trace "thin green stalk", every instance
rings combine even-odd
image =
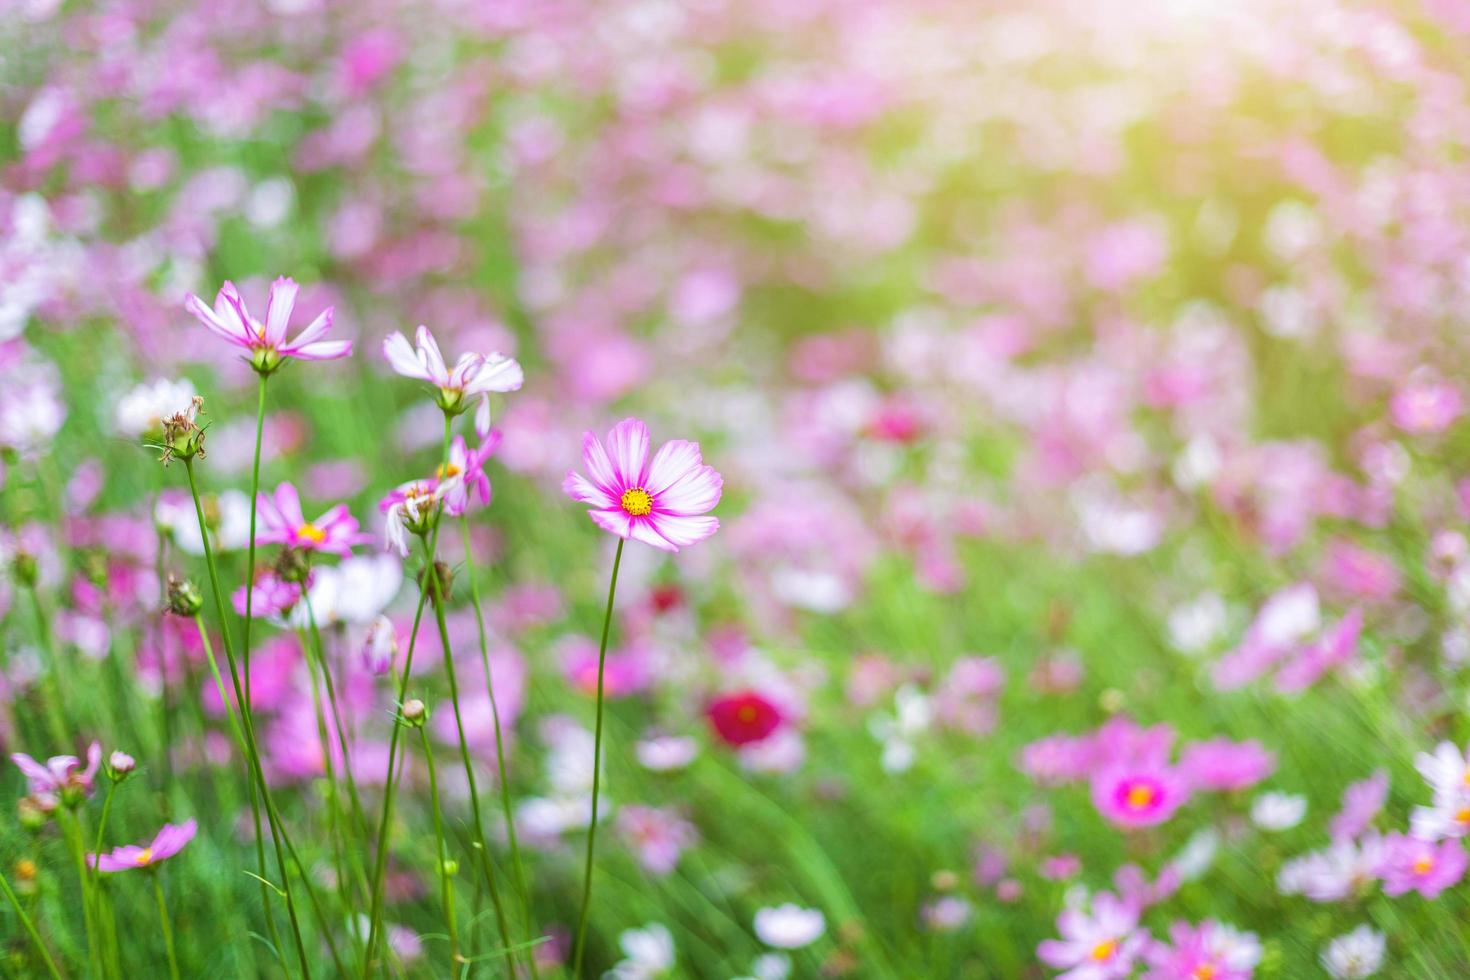
[[[253,598],[255,575],[257,512],[257,500],[259,493],[259,477],[268,374],[262,371],[258,373],[258,399],[250,497],[250,513],[246,584],[246,609],[243,627],[243,645],[242,654],[245,671],[243,711],[248,715],[252,709],[250,668],[251,660],[251,627],[253,619]]]
[[[370,906],[368,943],[364,959],[363,978],[371,976],[373,962],[372,957],[378,932],[383,898],[383,884],[388,852],[388,833],[396,787],[394,779],[394,767],[402,722],[396,721],[391,731],[383,805],[379,821],[378,842]],[[421,586],[419,602],[415,614],[403,671],[398,685],[396,703],[400,708],[404,700],[423,611],[429,595],[428,589]],[[452,418],[446,413],[440,465],[441,470],[448,465],[452,433]],[[428,547],[429,565],[424,574],[431,576],[435,574],[433,563],[437,548],[439,523],[436,519]]]
[[[223,597],[191,459],[184,459],[185,466],[203,543],[207,569],[215,601],[216,611],[222,626],[222,635],[234,690],[239,704],[247,763],[266,810],[294,941],[303,976],[310,978],[310,969],[298,919],[287,866],[282,850],[284,827],[279,825],[270,793],[259,760],[252,720],[241,689],[238,666],[234,654]],[[266,917],[270,916],[268,892],[262,885]],[[309,891],[311,887],[302,868],[303,882]],[[257,810],[256,839],[261,839]],[[253,587],[247,584],[247,596],[253,592]]]
[[[305,636],[301,636],[303,646],[307,651],[307,665],[311,688],[312,705],[316,722],[327,788],[328,825],[332,842],[333,864],[338,894],[344,913],[350,914],[352,905],[349,894],[349,884],[341,840],[341,816],[330,742],[317,672],[310,653],[310,646]]]
[[[467,740],[464,730],[458,696],[458,686],[447,629],[444,599],[440,591],[438,575],[431,571],[429,579],[431,599],[435,609],[437,624],[440,635],[445,669],[456,726],[461,758],[467,781],[475,837],[474,841],[489,890],[503,944],[508,951],[512,945],[509,930],[484,833],[477,786]],[[514,958],[507,952],[507,962],[514,974]]]
[[[58,752],[70,742],[64,718],[61,682],[61,665],[53,634],[37,586],[32,583],[27,590],[30,594],[35,616],[38,639],[47,656],[46,689],[45,694],[46,708],[46,719]]]
[[[343,758],[343,768],[350,802],[353,808],[354,832],[366,827],[365,812],[362,807],[352,767],[348,740],[321,634],[310,601],[305,601],[308,623],[317,661],[327,696],[340,750]]]
[[[477,578],[467,516],[461,515],[460,521],[471,602],[475,613],[484,677],[491,708],[495,739],[500,796],[515,882],[521,903],[523,916],[528,933],[533,937],[536,931],[518,841],[513,813],[512,791],[505,759],[504,742],[492,676],[485,625],[478,589]],[[533,955],[528,958],[532,980],[537,980],[539,973]]]
[[[618,574],[625,541],[620,537],[616,549],[609,589],[599,652],[597,683],[593,781],[591,811],[584,865],[584,883],[573,957],[573,978],[580,977],[585,945],[585,935],[590,904],[594,850],[600,788],[600,763],[604,708],[604,668]]]
[[[459,943],[453,901],[453,889],[448,864],[448,854],[443,829],[438,784],[432,751],[425,728],[421,726],[420,733],[428,774],[436,843],[436,852],[441,884],[441,900],[443,905],[450,945],[451,974],[455,969],[459,959]]]
[[[161,884],[161,878],[155,870],[150,875],[153,879],[154,890],[160,917],[161,926],[165,943],[170,972],[171,980],[179,980],[180,976],[177,960],[171,921],[167,908]]]
[[[0,873],[0,887],[43,960],[50,976],[55,980],[61,980],[61,975],[31,918],[22,905],[5,876]]]
[[[113,930],[107,930],[102,920],[105,902],[101,887],[100,874],[94,866],[88,869],[93,878],[94,889],[92,895],[95,905],[94,915],[100,929],[109,935],[108,956],[114,968],[114,973],[121,973],[116,968],[117,953],[115,939],[115,924]],[[98,826],[94,847],[91,853],[95,855],[101,855],[105,829],[109,818],[115,792],[118,784],[116,779],[109,778],[109,784]]]
[[[84,853],[84,836],[79,817],[75,811],[70,811],[70,819],[62,821],[68,846],[72,852],[76,866],[82,898],[85,935],[88,947],[88,959],[98,975],[102,975],[102,962],[101,953],[96,940],[96,933],[93,920],[93,909],[91,879],[87,871]]]

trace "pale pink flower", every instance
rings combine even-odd
[[[608,434],[606,447],[590,432],[583,434],[583,463],[591,479],[570,471],[563,482],[563,491],[576,500],[594,505],[589,517],[600,527],[621,538],[637,540],[673,553],[712,536],[720,525],[717,518],[705,515],[720,501],[723,482],[719,473],[703,463],[698,444],[679,439],[666,443],[649,460],[650,436],[646,424],[632,417],[619,422]]]
[[[519,391],[525,378],[521,366],[515,359],[496,352],[487,355],[471,352],[462,353],[452,369],[447,366],[437,343],[426,326],[419,325],[415,336],[416,346],[412,346],[402,333],[394,332],[383,341],[382,350],[394,371],[403,376],[427,382],[437,388],[437,402],[444,411],[456,414],[464,411],[470,398],[482,396],[475,418],[476,429],[483,437],[490,429],[489,394]]]
[[[95,741],[88,747],[86,768],[76,756],[66,755],[49,757],[43,765],[30,756],[23,753],[12,753],[11,759],[27,778],[30,793],[46,803],[53,805],[65,792],[79,792],[86,796],[91,793],[96,775],[101,763],[101,744]]]
[[[91,854],[89,863],[98,870],[104,872],[116,872],[141,868],[148,868],[180,852],[195,836],[197,829],[196,821],[191,818],[181,825],[165,824],[150,843],[145,845],[125,845],[105,854]]]
[[[1419,892],[1423,897],[1432,899],[1461,880],[1470,861],[1462,844],[1457,840],[1447,840],[1436,843],[1401,834],[1391,834],[1385,840],[1385,852],[1377,873],[1382,877],[1384,894],[1391,896],[1402,895],[1411,890]]]
[[[1093,897],[1090,912],[1079,908],[1067,908],[1056,919],[1061,938],[1044,940],[1037,948],[1038,957],[1049,966],[1063,971],[1057,980],[1118,980],[1131,975],[1136,961],[1148,942],[1147,934],[1138,930],[1138,910],[1109,893],[1101,892]]]
[[[1462,400],[1458,391],[1451,385],[1441,382],[1428,381],[1411,383],[1395,393],[1390,403],[1390,410],[1394,423],[1405,432],[1420,434],[1438,433],[1449,427],[1462,413]]]
[[[275,280],[271,285],[264,324],[252,318],[240,293],[232,282],[226,281],[219,290],[212,309],[193,293],[186,296],[185,308],[210,330],[231,343],[250,352],[251,363],[259,371],[273,371],[286,358],[305,360],[330,360],[348,356],[353,346],[349,340],[330,341],[322,339],[333,324],[334,307],[328,307],[291,341],[286,336],[289,320],[296,302],[299,286],[292,279],[283,277]]]

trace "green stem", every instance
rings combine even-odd
[[[443,595],[440,593],[438,575],[431,568],[429,584],[441,641],[445,669],[456,726],[462,763],[467,781],[475,837],[474,844],[479,853],[480,864],[488,886],[502,941],[506,950],[507,964],[514,975],[514,959],[509,951],[512,946],[508,925],[488,848],[485,841],[477,787],[467,740],[465,734],[458,697],[458,686],[447,629]]]
[[[61,980],[61,975],[31,918],[22,905],[5,876],[0,873],[0,887],[22,924],[46,966],[49,975],[55,980]]]
[[[370,906],[368,943],[364,959],[363,978],[371,976],[374,951],[382,909],[384,876],[387,862],[389,825],[396,788],[394,773],[396,755],[402,723],[396,720],[391,732],[383,805],[379,822],[377,851]],[[397,690],[396,706],[400,709],[404,701],[423,610],[429,596],[429,590],[421,585],[419,602],[414,619],[404,666]],[[446,414],[441,456],[440,471],[447,467],[450,451],[452,427],[452,417]],[[436,520],[428,547],[429,565],[424,574],[431,576],[436,574],[433,563],[437,548],[439,524]]]
[[[243,710],[248,715],[252,709],[250,667],[251,661],[251,629],[253,618],[253,601],[256,553],[257,505],[259,491],[259,477],[268,374],[261,371],[258,375],[258,399],[250,497],[250,514],[246,584],[246,610],[243,628],[244,697]]]
[[[491,708],[496,744],[496,753],[501,805],[515,880],[528,933],[534,936],[536,929],[532,915],[529,894],[524,873],[513,813],[512,791],[505,759],[504,742],[492,676],[485,625],[478,589],[477,578],[467,515],[461,515],[461,527],[471,601],[475,613],[484,677]],[[539,974],[536,964],[536,958],[533,953],[528,959],[532,980],[537,980]]]
[[[593,779],[591,811],[584,865],[583,893],[576,935],[573,962],[573,978],[580,977],[585,944],[585,936],[590,903],[594,850],[600,788],[600,763],[604,708],[604,667],[618,575],[625,539],[619,538],[614,560],[600,645],[597,681]]]
[[[222,636],[237,701],[240,705],[245,752],[251,776],[266,810],[297,954],[304,978],[310,978],[310,970],[291,887],[289,874],[282,848],[282,839],[285,835],[284,826],[279,823],[269,789],[260,764],[252,720],[240,685],[239,668],[234,655],[223,596],[194,473],[192,458],[184,461],[200,531],[217,614],[222,626]],[[303,881],[309,892],[311,886],[302,867]],[[261,840],[257,809],[256,840]],[[270,915],[268,898],[265,898],[265,912],[268,919]],[[247,597],[254,588],[247,584]],[[263,898],[269,893],[263,885]]]
[[[312,606],[305,598],[309,627],[317,661],[327,696],[340,750],[343,757],[343,767],[354,823],[354,835],[366,826],[365,812],[362,807],[350,759],[349,745],[343,720],[322,639]]]
[[[101,953],[97,943],[93,919],[93,909],[91,879],[87,870],[84,852],[84,836],[79,817],[75,811],[70,811],[70,819],[65,821],[65,835],[75,861],[81,891],[85,934],[88,947],[88,959],[99,976],[103,973]]]
[[[352,907],[349,895],[349,884],[341,840],[341,816],[333,762],[330,756],[331,748],[317,671],[310,652],[310,646],[305,636],[301,636],[303,647],[306,651],[308,671],[311,689],[312,705],[315,717],[327,788],[328,827],[332,842],[333,863],[337,892],[344,912],[349,914]]]
[[[177,960],[171,921],[165,900],[160,877],[154,870],[151,875],[161,923],[172,980],[179,980],[180,976]]]
[[[31,598],[35,616],[38,639],[47,656],[46,689],[44,693],[46,705],[46,717],[57,751],[61,751],[70,741],[65,723],[60,677],[62,669],[54,638],[38,588],[33,584],[28,587]]]
[[[93,878],[94,916],[100,930],[109,936],[108,949],[108,956],[114,967],[114,972],[121,973],[116,968],[117,951],[115,947],[115,924],[113,930],[108,930],[103,922],[104,900],[99,872],[93,867],[88,869]],[[109,785],[100,818],[92,854],[97,855],[101,854],[105,830],[109,817],[114,795],[118,784],[116,780],[109,778]],[[110,905],[108,909],[110,916]]]
[[[448,867],[448,853],[444,836],[437,778],[432,752],[426,729],[421,726],[420,733],[428,774],[436,843],[436,851],[441,883],[441,900],[443,905],[450,945],[450,974],[456,969],[459,958],[459,948],[455,913],[453,903],[453,890]]]

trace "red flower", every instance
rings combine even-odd
[[[778,708],[770,701],[754,691],[742,691],[715,698],[708,706],[707,713],[712,726],[721,739],[731,745],[740,746],[761,741],[773,733],[784,720]]]

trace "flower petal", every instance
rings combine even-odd
[[[674,516],[655,514],[648,520],[660,537],[668,541],[674,551],[693,545],[712,536],[719,529],[719,520],[711,516]]]
[[[426,326],[421,324],[416,330],[416,342],[422,363],[428,372],[430,381],[441,387],[448,386],[450,382],[450,376],[441,352],[433,336]]]
[[[619,500],[611,494],[599,487],[576,472],[572,471],[567,474],[562,486],[563,492],[574,500],[591,504],[598,508],[619,509]]]
[[[329,306],[325,309],[287,345],[279,345],[283,351],[296,350],[309,345],[322,338],[332,326],[334,315],[334,307]]]
[[[185,309],[193,315],[212,332],[233,343],[244,346],[249,346],[249,337],[241,332],[233,316],[222,317],[213,309],[207,305],[197,296],[191,293],[185,299]]]
[[[516,359],[494,352],[484,358],[483,362],[466,389],[467,393],[502,392],[518,391],[523,386],[524,376],[523,369]]]
[[[612,461],[603,445],[592,432],[585,432],[583,439],[583,462],[593,483],[613,496],[619,496],[626,487],[616,470]]]
[[[677,545],[660,534],[656,525],[649,519],[635,520],[630,521],[631,535],[634,539],[664,551],[675,552],[679,550]]]
[[[620,509],[596,510],[589,511],[589,516],[599,527],[625,539],[631,535],[631,517]]]
[[[431,379],[424,365],[405,336],[399,332],[394,332],[383,341],[382,352],[395,372],[403,376],[419,380],[430,381]]]
[[[312,361],[317,361],[338,359],[350,355],[352,350],[352,342],[347,340],[321,341],[290,349],[282,352],[290,356],[301,360]]]
[[[299,285],[287,276],[275,279],[270,288],[264,327],[264,340],[271,347],[279,347],[285,342],[287,326],[299,292]]]
[[[620,482],[620,489],[643,486],[648,478],[648,456],[650,445],[649,431],[645,423],[635,418],[627,418],[615,425],[607,436],[607,449]]]

